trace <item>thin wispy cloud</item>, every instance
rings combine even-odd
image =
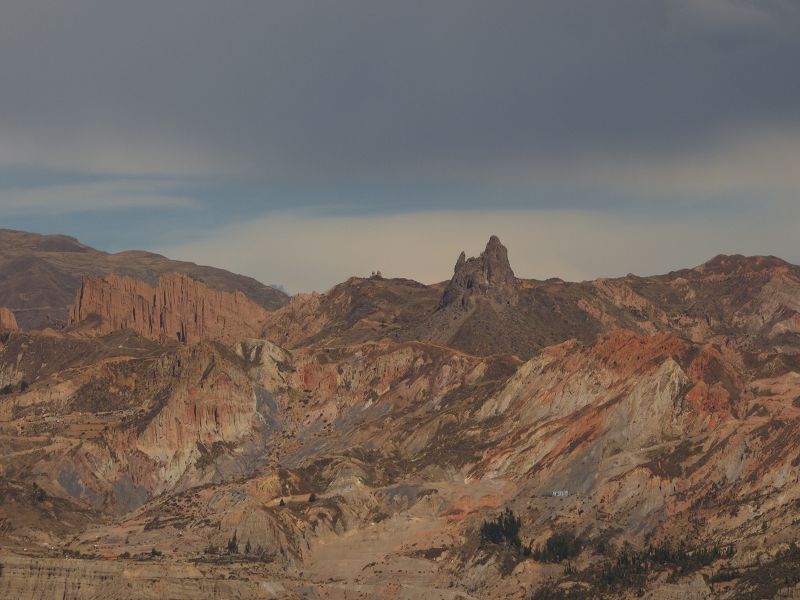
[[[191,209],[199,207],[192,198],[170,192],[170,186],[157,182],[113,180],[97,182],[38,186],[22,189],[18,188],[0,189],[0,210],[4,217],[23,217],[96,211],[112,211],[122,209],[154,208]]]

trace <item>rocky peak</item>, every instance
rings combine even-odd
[[[18,331],[19,329],[14,313],[9,309],[4,307],[0,307],[0,330],[5,331]]]
[[[133,278],[109,275],[102,279],[84,278],[78,291],[70,316],[70,325],[94,321],[92,329],[101,334],[121,329],[132,329],[147,338],[162,342],[172,340],[190,344],[203,340],[218,340],[231,345],[244,338],[257,336],[268,311],[249,299],[241,292],[230,293],[212,290],[202,283],[182,273],[170,273],[160,278],[155,289],[145,282]]]
[[[507,250],[496,235],[492,235],[480,256],[467,259],[463,250],[459,256],[454,269],[454,274],[447,286],[439,303],[440,309],[454,304],[465,308],[471,305],[475,298],[483,296],[503,304],[514,303],[517,297],[516,278],[509,262]]]

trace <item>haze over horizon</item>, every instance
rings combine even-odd
[[[122,3],[13,0],[5,4],[0,30],[0,75],[5,84],[0,117],[0,227],[69,235],[103,250],[146,249],[247,274],[293,291],[323,290],[351,275],[365,275],[376,269],[428,283],[448,279],[459,250],[478,255],[489,234],[497,234],[508,247],[514,269],[520,277],[580,279],[636,273],[651,274],[696,265],[719,253],[772,254],[800,264],[796,234],[800,220],[800,81],[795,72],[800,49],[800,6],[787,0],[733,0],[589,3],[499,2],[376,3],[348,1],[333,4],[195,1]]]

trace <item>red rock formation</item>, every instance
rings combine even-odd
[[[215,291],[184,274],[171,273],[161,277],[155,289],[146,283],[132,278],[109,275],[103,279],[83,278],[70,314],[70,324],[74,325],[94,318],[100,321],[93,324],[93,329],[102,334],[121,329],[131,329],[148,338],[162,342],[172,340],[192,344],[204,339],[233,343],[257,334],[268,311],[253,302],[240,292],[231,293]]]
[[[14,313],[9,309],[4,307],[0,307],[0,330],[13,331],[18,331],[19,329]]]

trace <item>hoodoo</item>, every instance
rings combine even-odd
[[[453,276],[446,288],[439,303],[439,309],[454,305],[466,308],[473,302],[476,297],[487,297],[505,304],[516,299],[516,278],[509,262],[507,250],[496,235],[492,235],[489,240],[484,251],[480,256],[467,259],[463,250],[456,263]]]
[[[109,274],[103,279],[83,278],[70,315],[70,325],[76,325],[93,317],[100,320],[92,326],[100,334],[121,329],[131,329],[147,338],[162,342],[172,340],[192,344],[203,339],[234,343],[246,337],[257,336],[268,311],[253,302],[240,292],[231,293],[212,290],[185,274],[171,273],[160,278],[155,289],[143,281]]]

